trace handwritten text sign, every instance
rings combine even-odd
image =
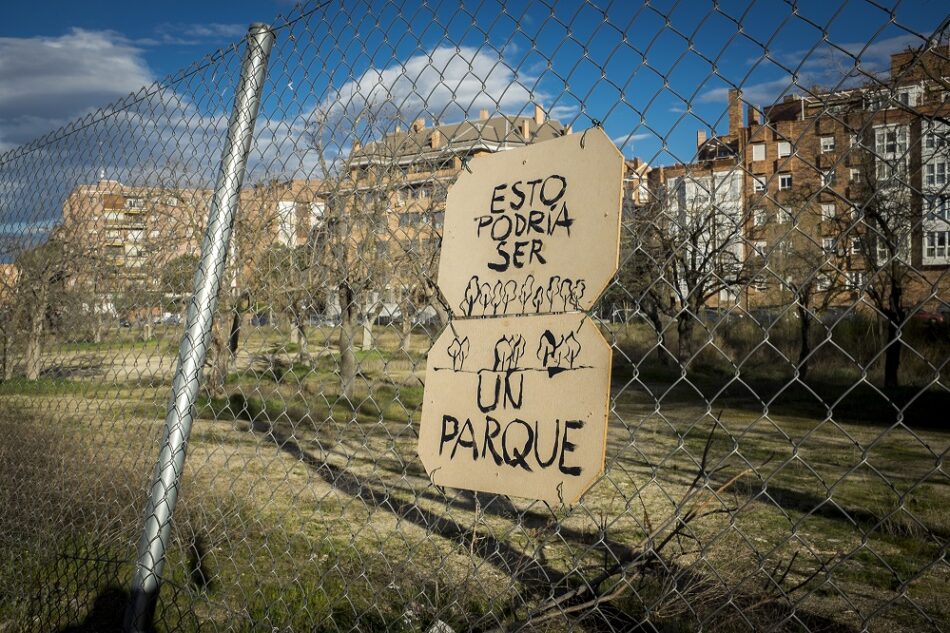
[[[429,351],[418,450],[422,461],[434,484],[539,499],[555,504],[572,503],[600,476],[604,463],[611,350],[595,325],[582,314],[454,320]]]
[[[478,157],[470,163],[471,173],[464,170],[448,192],[438,284],[457,317],[555,313],[590,309],[617,269],[623,166],[623,157],[601,129],[595,129],[513,150]]]

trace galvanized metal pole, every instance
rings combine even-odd
[[[226,141],[195,278],[195,292],[188,308],[186,327],[179,349],[177,367],[166,417],[165,431],[145,513],[145,523],[139,544],[137,562],[125,624],[126,631],[137,633],[151,630],[171,528],[171,521],[177,501],[188,441],[193,419],[193,406],[197,396],[230,243],[231,235],[265,78],[270,52],[275,36],[269,25],[251,24],[246,38],[247,44]]]

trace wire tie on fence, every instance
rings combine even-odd
[[[583,150],[585,147],[586,135],[591,128],[586,128],[583,133],[580,140],[580,146]],[[592,127],[597,128],[601,128],[603,123],[598,119],[591,119],[592,123]]]
[[[470,157],[466,157],[462,159],[462,166],[467,172],[471,174],[473,173],[469,165],[470,159]]]

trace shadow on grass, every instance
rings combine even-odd
[[[585,573],[578,569],[564,574],[548,565],[544,556],[531,556],[487,531],[476,535],[472,529],[434,511],[421,507],[414,501],[402,501],[391,494],[390,486],[378,478],[363,476],[327,461],[302,448],[294,436],[281,428],[280,423],[268,420],[265,411],[239,394],[233,394],[229,400],[232,412],[251,423],[252,429],[272,442],[318,475],[329,485],[372,507],[383,510],[426,531],[470,550],[474,555],[523,586],[527,596],[540,601],[550,600],[589,583]],[[621,566],[640,560],[643,576],[637,583],[665,583],[657,574],[666,575],[680,587],[701,586],[706,583],[700,575],[666,560],[660,561],[652,551],[636,550],[602,536],[555,524],[558,537],[566,541],[602,547],[611,553],[611,565]],[[474,492],[462,491],[458,501],[426,491],[414,491],[415,496],[474,512],[477,503],[485,512],[509,519],[523,527],[551,525],[552,518],[539,513],[520,511],[505,497]],[[582,621],[593,630],[659,631],[639,604],[628,610],[610,604],[599,604],[596,609],[583,609],[563,617]],[[786,618],[790,616],[815,630],[845,632],[851,629],[828,619],[773,600],[776,611]],[[505,608],[491,611],[493,623],[515,618],[523,604],[524,596],[515,594]],[[760,597],[732,593],[729,600],[736,604],[760,604]],[[567,601],[561,607],[568,609],[578,601]],[[466,623],[471,630],[478,630],[478,624]]]
[[[759,378],[744,373],[739,380],[735,375],[706,368],[689,371],[684,380],[679,366],[665,367],[658,363],[644,362],[636,369],[619,353],[614,358],[612,386],[617,387],[634,380],[626,390],[633,397],[646,397],[663,405],[704,406],[708,403],[756,412],[804,417],[883,426],[901,422],[912,428],[936,430],[950,430],[945,420],[945,413],[950,407],[950,391],[940,386],[930,387],[908,386],[887,389],[864,382],[841,384],[825,381]]]
[[[129,603],[129,592],[113,584],[104,589],[96,596],[91,609],[80,623],[60,629],[57,633],[122,633],[125,613]],[[145,633],[150,633],[155,629],[150,626]]]

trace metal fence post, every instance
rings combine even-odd
[[[171,521],[177,501],[188,441],[193,419],[193,406],[197,396],[228,252],[232,229],[262,93],[270,52],[276,35],[269,25],[256,23],[249,27],[246,49],[229,125],[226,145],[222,156],[195,280],[194,296],[189,305],[185,332],[180,345],[173,387],[166,417],[164,435],[146,508],[144,526],[138,549],[137,562],[130,601],[126,615],[126,631],[135,632],[151,630],[171,528]]]

